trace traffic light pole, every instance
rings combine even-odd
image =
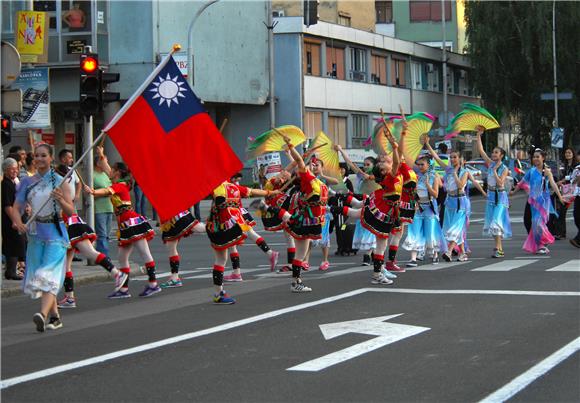
[[[87,157],[85,165],[86,169],[85,180],[87,185],[91,187],[93,186],[93,136],[93,116],[91,115],[84,119],[84,142],[85,147],[88,147],[87,153]],[[86,212],[85,216],[87,224],[92,228],[94,228],[94,196],[91,194],[85,194],[86,199],[84,204],[85,206]]]

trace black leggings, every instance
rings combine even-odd
[[[526,204],[524,214],[524,225],[528,234],[530,234],[529,233],[531,229],[531,220],[532,222],[531,215],[531,208],[529,202],[526,202]]]
[[[576,196],[574,203],[574,215],[573,213],[574,218],[574,222],[577,228],[578,232],[575,238],[574,239],[579,242],[580,242],[580,196]]]

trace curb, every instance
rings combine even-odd
[[[100,273],[92,275],[80,277],[75,277],[75,285],[81,285],[94,283],[99,282],[104,282],[112,279],[108,273]],[[22,295],[26,295],[22,291],[21,286],[21,282],[18,282],[18,286],[6,289],[1,290],[0,298],[5,298]]]

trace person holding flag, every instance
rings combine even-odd
[[[110,196],[118,223],[118,239],[120,271],[128,275],[130,271],[129,259],[134,248],[138,250],[145,262],[146,271],[150,282],[138,296],[149,297],[162,291],[157,283],[155,269],[155,262],[151,254],[148,243],[154,236],[154,232],[147,219],[133,210],[131,202],[130,190],[130,172],[124,163],[118,162],[112,167],[111,174],[113,185],[108,188],[96,190],[85,185],[85,191],[95,196]],[[117,299],[130,298],[129,289],[129,280],[128,276],[121,288],[109,296],[110,299]]]

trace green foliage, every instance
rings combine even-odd
[[[554,101],[542,101],[539,95],[553,91],[552,22],[552,2],[505,1],[466,1],[465,9],[466,31],[468,42],[467,52],[474,67],[471,83],[480,94],[487,109],[498,118],[513,115],[519,117],[522,131],[515,145],[533,144],[547,146],[551,140],[549,134],[554,116]],[[580,2],[570,2],[556,1],[556,41],[558,86],[559,92],[573,92],[573,100],[559,101],[559,126],[565,128],[567,144],[574,138],[580,138],[580,106],[578,98],[580,94],[580,30],[577,25],[580,20]]]

